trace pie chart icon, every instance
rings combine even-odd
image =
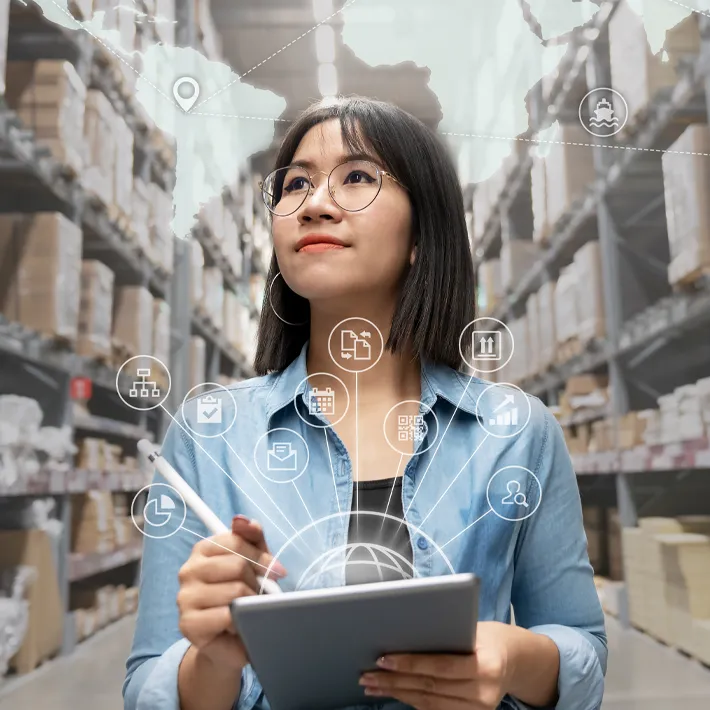
[[[144,516],[146,521],[153,527],[161,527],[165,525],[170,521],[172,513],[175,511],[176,506],[174,501],[168,495],[162,494],[158,498],[154,498],[145,505]]]

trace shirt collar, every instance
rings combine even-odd
[[[480,389],[474,383],[481,383],[478,379],[443,365],[424,359],[422,363],[421,380],[421,402],[432,409],[438,398],[442,398],[459,409],[477,417],[477,399]],[[308,406],[305,396],[309,388],[306,364],[308,340],[303,346],[298,356],[282,371],[276,374],[274,382],[267,399],[266,408],[269,420],[277,412],[293,402],[296,397],[300,396],[305,406]]]

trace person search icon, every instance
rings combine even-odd
[[[516,480],[510,480],[507,485],[508,495],[501,502],[505,505],[522,505],[527,508],[529,507],[525,493],[522,492],[520,483]]]

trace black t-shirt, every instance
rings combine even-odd
[[[379,480],[354,482],[353,501],[348,536],[348,555],[346,565],[346,585],[385,581],[394,581],[413,577],[412,561],[413,556],[408,526],[403,522],[402,491],[402,476]],[[360,512],[367,511],[390,514],[397,520],[376,515],[355,515],[356,507]]]

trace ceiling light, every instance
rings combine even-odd
[[[313,8],[316,21],[320,22],[326,19],[334,13],[333,0],[313,0]]]
[[[333,63],[335,60],[335,34],[333,29],[330,25],[324,24],[318,27],[315,33],[317,58],[320,63]]]
[[[320,92],[323,97],[334,96],[337,94],[338,88],[337,71],[335,65],[331,63],[319,64],[318,71],[318,83]]]

